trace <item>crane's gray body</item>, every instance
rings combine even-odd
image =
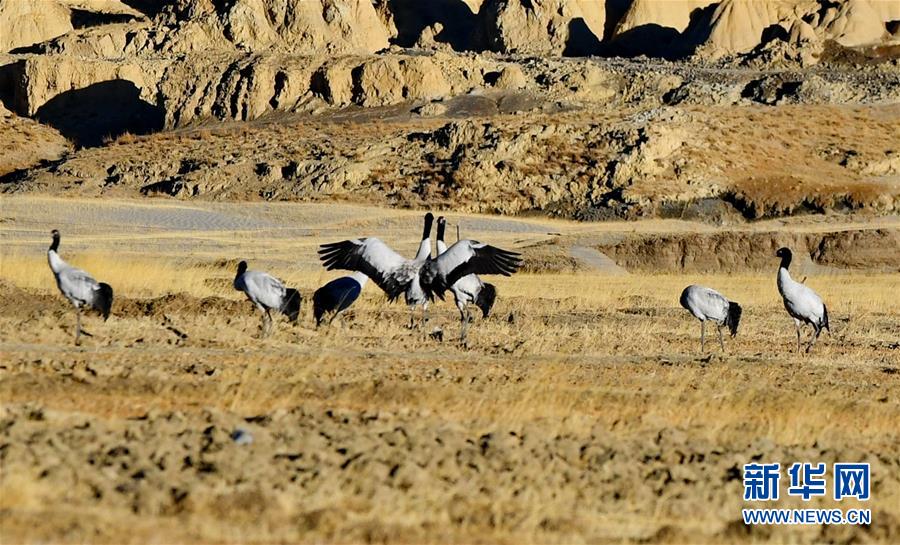
[[[249,270],[235,278],[233,285],[236,290],[244,292],[248,299],[262,312],[271,309],[279,310],[282,306],[286,291],[284,284],[278,279],[264,272]]]
[[[826,308],[823,301],[815,291],[803,284],[793,280],[787,269],[782,267],[778,270],[777,281],[778,290],[782,297],[785,308],[791,317],[799,324],[803,323],[812,325],[816,330],[826,326]]]
[[[689,285],[682,293],[680,300],[681,305],[699,320],[704,321],[713,321],[720,325],[724,325],[727,315],[730,301],[721,294],[713,289],[697,285]]]
[[[86,305],[93,306],[100,290],[100,283],[83,270],[67,264],[54,250],[49,250],[48,255],[48,262],[60,291],[73,305],[79,308]]]
[[[474,303],[485,284],[476,274],[468,274],[456,281],[449,289],[453,295],[458,308],[462,311],[466,304]],[[446,243],[442,240],[438,240],[436,244],[437,248],[437,253],[439,256],[447,251]]]

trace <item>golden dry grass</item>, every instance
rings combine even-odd
[[[4,149],[0,157],[0,176],[22,169],[34,167],[42,161],[50,161],[58,159],[68,152],[74,149],[74,145],[54,129],[30,119],[17,116],[8,112],[0,104],[0,138],[4,143]]]
[[[165,232],[167,249],[154,258],[140,251],[150,233],[116,234],[98,225],[90,237],[82,224],[64,230],[63,256],[114,285],[118,297],[109,322],[88,316],[84,326],[95,335],[78,348],[72,346],[73,312],[56,291],[45,262],[46,234],[15,236],[14,230],[32,228],[22,216],[7,230],[0,258],[0,393],[1,529],[5,542],[199,543],[246,542],[556,543],[607,542],[713,543],[855,541],[893,543],[900,530],[898,339],[900,335],[900,277],[860,273],[812,276],[806,281],[828,302],[833,328],[808,355],[795,354],[792,324],[781,306],[772,274],[684,275],[522,274],[495,282],[501,292],[493,318],[474,322],[467,345],[458,345],[458,316],[450,303],[435,304],[429,326],[444,328],[442,343],[405,327],[409,317],[402,305],[389,306],[372,284],[350,314],[327,329],[314,330],[308,302],[311,291],[332,276],[308,262],[315,245],[334,236],[330,223],[348,224],[415,246],[403,213],[360,209],[339,218],[339,208],[317,217],[317,208],[289,207],[267,213],[314,226],[323,232],[299,241],[276,239],[272,233]],[[745,528],[739,521],[742,506],[739,467],[751,461],[870,461],[873,465],[872,527]],[[236,257],[253,252],[259,264],[301,289],[306,299],[299,326],[279,321],[271,338],[258,339],[259,315],[229,287]],[[713,341],[706,355],[699,354],[699,324],[677,305],[679,291],[690,282],[717,287],[746,308],[741,330],[721,354]],[[240,446],[228,437],[237,427],[252,432],[254,443]],[[587,227],[559,222],[553,228],[582,236]],[[30,217],[60,214],[36,201]],[[495,236],[511,246],[524,235],[513,232]],[[212,242],[200,249],[179,244],[191,238]],[[808,506],[833,507],[833,501],[821,498]],[[218,263],[216,246],[232,240]],[[115,259],[104,248],[120,248]],[[800,506],[787,498],[779,506]]]

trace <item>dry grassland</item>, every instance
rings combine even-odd
[[[347,317],[324,330],[314,330],[307,300],[298,326],[279,321],[271,338],[258,339],[259,315],[229,286],[237,258],[250,256],[305,295],[332,276],[313,261],[315,245],[344,234],[375,233],[409,254],[415,246],[417,213],[294,205],[251,211],[275,226],[234,229],[206,215],[204,230],[144,227],[118,233],[100,219],[112,210],[142,219],[139,203],[110,202],[108,211],[85,213],[88,201],[72,201],[69,217],[58,200],[5,200],[0,259],[0,463],[0,531],[4,542],[192,543],[197,542],[605,543],[896,542],[900,539],[900,311],[898,274],[811,275],[807,281],[828,303],[834,335],[823,337],[810,355],[794,354],[793,326],[780,303],[772,274],[701,275],[572,273],[524,274],[496,281],[500,294],[494,316],[473,325],[467,346],[458,344],[457,314],[451,303],[436,303],[429,326],[444,328],[443,342],[406,328],[408,313],[401,305],[388,305],[372,284]],[[873,464],[873,524],[866,527],[744,527],[741,466],[751,461],[864,461]],[[88,317],[84,327],[95,336],[73,347],[74,313],[57,292],[45,260],[47,216],[66,222],[61,255],[113,285],[118,296],[109,322]],[[699,354],[699,324],[678,306],[678,294],[690,282],[717,287],[746,308],[739,336],[704,355]],[[582,236],[583,224],[466,220],[497,242],[517,247],[539,237],[534,225]],[[180,211],[159,205],[173,226],[203,213],[240,214],[208,204]],[[253,436],[245,445],[229,437],[238,428]],[[308,232],[279,231],[279,217]],[[829,497],[802,507],[834,507]],[[801,506],[788,498],[778,506]]]
[[[41,161],[57,160],[65,153],[71,150],[75,147],[54,129],[29,119],[13,116],[0,103],[0,138],[4,143],[3,153],[0,157],[0,176],[33,166]]]

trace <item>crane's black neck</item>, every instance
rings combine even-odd
[[[52,234],[52,242],[50,247],[49,248],[50,251],[58,252],[58,249],[60,241],[60,236],[58,232],[54,231]]]
[[[438,218],[437,237],[437,241],[443,241],[446,227],[446,223],[442,218]]]
[[[247,270],[248,266],[246,262],[247,261],[241,261],[238,265],[236,276],[236,279],[242,276]]]
[[[425,218],[422,241],[430,238],[430,235],[434,218],[430,212],[426,214]]]
[[[781,258],[781,262],[780,266],[786,270],[788,270],[792,260],[792,255],[789,253],[785,253],[787,254],[783,254]]]

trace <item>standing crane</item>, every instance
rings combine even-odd
[[[484,282],[475,274],[468,274],[458,280],[449,287],[461,316],[462,337],[465,338],[465,332],[471,319],[468,309],[468,304],[473,303],[481,309],[484,319],[489,316],[496,298],[496,289],[494,285]],[[447,251],[447,244],[443,241],[446,228],[446,219],[442,216],[438,218],[436,249],[439,256]]]
[[[273,319],[270,312],[274,309],[281,312],[288,317],[290,322],[296,323],[299,316],[302,298],[298,290],[285,287],[280,280],[264,272],[248,270],[248,265],[246,261],[240,261],[233,284],[236,290],[244,292],[247,297],[262,313],[262,337],[267,336],[271,331]]]
[[[435,295],[442,299],[444,293],[462,279],[470,275],[499,274],[505,276],[509,276],[516,272],[521,265],[520,254],[471,240],[460,240],[435,258],[427,261],[422,268],[420,282],[427,296],[432,299]],[[468,330],[468,320],[464,314],[461,332],[461,341],[465,340]]]
[[[790,316],[794,319],[797,337],[797,352],[801,351],[801,325],[806,324],[813,326],[813,333],[805,351],[809,352],[823,329],[830,330],[827,308],[820,297],[810,288],[803,284],[792,279],[788,270],[792,260],[792,253],[790,249],[783,247],[776,251],[775,255],[781,259],[777,277],[777,285],[785,307]]]
[[[86,306],[98,310],[106,321],[109,316],[113,300],[113,290],[109,284],[98,282],[86,272],[68,264],[59,256],[60,232],[55,229],[51,231],[52,241],[47,253],[49,266],[53,273],[58,287],[63,296],[71,302],[76,310],[76,321],[75,344],[80,345],[80,335],[92,336],[87,332],[81,329],[81,307]]]

